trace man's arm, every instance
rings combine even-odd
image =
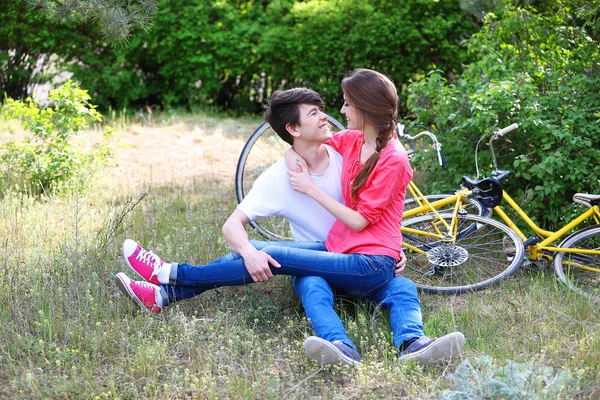
[[[266,281],[273,276],[268,264],[279,267],[281,265],[269,255],[261,251],[256,250],[250,242],[244,226],[250,222],[249,218],[241,211],[236,209],[231,215],[222,227],[222,233],[231,249],[241,255],[244,260],[245,266],[254,281],[259,282]]]

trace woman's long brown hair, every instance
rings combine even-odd
[[[347,100],[359,111],[365,121],[374,126],[378,134],[375,151],[368,159],[354,180],[352,187],[352,197],[356,199],[357,194],[364,184],[377,163],[381,153],[388,143],[392,139],[397,117],[398,96],[393,82],[386,76],[378,72],[367,69],[355,69],[343,79],[341,85]]]

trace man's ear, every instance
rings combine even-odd
[[[291,123],[287,123],[285,127],[289,134],[294,137],[299,137],[300,135],[300,134],[297,130],[295,125],[292,125]]]

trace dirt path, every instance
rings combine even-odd
[[[164,184],[170,182],[184,183],[203,176],[217,177],[229,182],[233,182],[237,160],[246,140],[261,122],[260,120],[236,119],[193,115],[175,118],[166,123],[134,124],[117,129],[113,137],[114,143],[114,156],[112,160],[113,166],[105,169],[104,174],[129,187],[134,187],[141,183]],[[26,133],[16,124],[0,126],[0,143],[13,139],[18,140],[24,137]],[[77,138],[89,146],[102,140],[100,131],[86,131]]]
[[[173,125],[157,127],[134,127],[116,133],[117,140],[113,162],[115,167],[107,170],[119,180],[134,186],[142,182],[157,184],[172,182],[185,183],[196,177],[207,175],[233,181],[237,160],[247,137],[251,131],[243,136],[233,136],[219,127],[211,128],[195,126],[183,123]]]

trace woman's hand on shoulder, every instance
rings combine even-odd
[[[311,177],[305,164],[297,163],[298,169],[300,171],[292,170],[293,169],[288,170],[288,174],[292,188],[296,191],[305,194],[309,194],[309,191],[314,187],[314,183]]]
[[[284,157],[287,166],[290,171],[294,171],[299,172],[301,171],[301,166],[307,169],[307,165],[303,158],[291,147],[284,152]]]

